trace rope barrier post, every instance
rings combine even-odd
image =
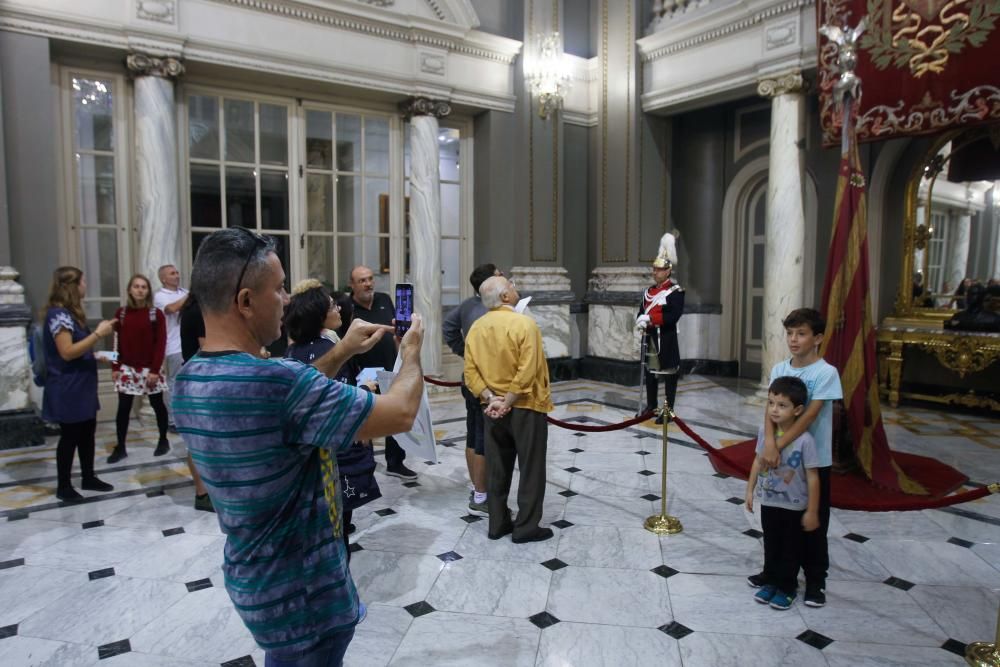
[[[678,518],[667,514],[666,510],[667,486],[667,467],[668,427],[674,416],[671,407],[665,397],[662,409],[657,411],[658,415],[662,416],[662,457],[661,500],[661,514],[648,517],[644,522],[644,528],[658,535],[668,535],[682,532],[683,526]]]

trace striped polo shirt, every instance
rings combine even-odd
[[[177,427],[208,490],[226,539],[223,568],[226,588],[240,616],[260,646],[277,657],[294,658],[313,649],[334,632],[352,627],[358,620],[357,593],[349,571],[343,541],[335,535],[332,521],[340,518],[339,475],[323,475],[323,463],[335,457],[320,454],[322,447],[334,452],[349,447],[373,406],[372,394],[329,379],[310,366],[288,359],[260,359],[243,352],[202,353],[195,355],[178,374],[172,403]],[[339,487],[324,492],[324,480]],[[327,504],[327,494],[335,499],[334,508]]]

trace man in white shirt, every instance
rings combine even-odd
[[[171,402],[174,394],[174,384],[175,378],[183,363],[182,349],[180,335],[180,311],[188,297],[189,291],[180,286],[180,275],[178,270],[174,265],[168,264],[159,268],[158,277],[162,287],[154,294],[154,305],[165,313],[166,321],[167,338],[165,357],[167,383]],[[174,416],[172,406],[169,411],[170,429],[174,430]]]

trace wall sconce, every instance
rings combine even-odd
[[[547,119],[551,113],[562,106],[563,100],[570,87],[570,76],[562,53],[560,36],[558,32],[538,37],[538,49],[530,71],[526,72],[532,95],[537,97],[539,105],[538,111],[541,118]]]

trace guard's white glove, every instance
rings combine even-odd
[[[645,314],[640,314],[636,319],[636,329],[644,332],[651,322],[649,315]]]

